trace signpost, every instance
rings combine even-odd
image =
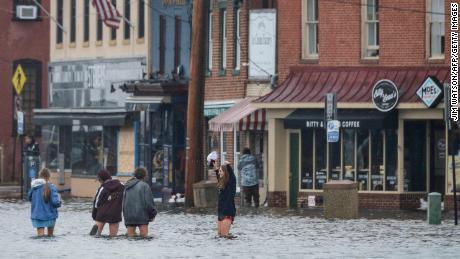
[[[23,165],[22,138],[23,133],[24,135],[24,113],[20,110],[22,110],[21,105],[21,94],[25,84],[27,80],[27,78],[20,64],[19,63],[13,75],[12,80],[13,87],[16,93],[15,104],[16,109],[17,129],[17,137],[14,142],[13,151],[13,178],[14,178],[16,167],[15,169],[16,161],[16,152],[17,138],[21,135],[21,165]],[[24,195],[23,186],[24,188],[24,168],[21,172],[21,199]]]
[[[339,133],[340,123],[337,119],[337,102],[335,93],[327,93],[325,100],[325,112],[324,116],[326,129],[328,150],[329,157],[328,162],[327,171],[328,171],[327,175],[331,175],[332,167],[331,169],[331,164],[333,153],[332,155],[330,144],[332,142],[339,142]]]
[[[454,225],[458,225],[457,199],[456,181],[455,162],[455,154],[459,150],[455,150],[457,145],[456,146],[456,141],[449,141],[449,150],[451,150],[450,155],[451,153],[452,159],[451,157],[452,163],[452,172],[453,188],[454,210]],[[448,84],[444,84],[444,118],[446,125],[447,130],[449,136],[449,131],[453,130],[452,129],[452,123],[450,117],[450,112],[451,108],[450,101],[450,87]]]

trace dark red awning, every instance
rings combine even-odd
[[[336,92],[338,102],[363,103],[372,103],[371,94],[374,84],[381,79],[387,79],[393,81],[398,88],[400,93],[399,103],[411,103],[420,102],[419,98],[416,96],[416,92],[423,82],[429,76],[435,76],[441,83],[450,82],[450,66],[401,67],[303,67],[293,67],[287,79],[272,92],[256,100],[255,102],[262,103],[316,103],[323,102],[325,94],[331,92]]]

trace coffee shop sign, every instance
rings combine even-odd
[[[397,86],[393,82],[389,80],[384,79],[377,82],[374,86],[372,93],[372,99],[374,104],[379,111],[386,112],[390,111],[395,108],[398,102],[399,96],[399,92]]]

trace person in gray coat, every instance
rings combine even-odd
[[[148,225],[155,217],[157,212],[154,207],[154,199],[149,185],[144,181],[147,175],[147,170],[144,168],[136,168],[134,172],[134,178],[130,179],[125,185],[125,190],[123,198],[123,211],[124,219],[128,232],[128,237],[134,237],[136,234],[136,227],[139,227],[140,237],[148,237]]]

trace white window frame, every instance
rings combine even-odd
[[[442,25],[444,36],[445,38],[445,1],[443,0],[426,0],[426,9],[427,13],[426,18],[426,42],[427,50],[426,48],[427,58],[430,59],[444,59],[445,57],[445,53],[437,54],[433,55],[432,51],[431,36],[431,25],[434,23],[441,23]],[[433,15],[432,13],[431,15],[433,1],[438,1],[442,2],[442,6],[444,14],[444,17],[442,22],[436,22],[432,21]],[[445,51],[445,46],[444,48],[444,53]],[[446,44],[445,41],[444,44]]]
[[[241,56],[241,50],[240,25],[240,16],[241,10],[242,9],[238,8],[236,10],[236,36],[235,34],[236,40],[236,47],[235,54],[236,52],[235,59],[235,70],[240,70]]]
[[[302,0],[302,58],[305,59],[318,59],[319,48],[318,33],[318,20],[310,20],[308,16],[308,2],[310,1],[314,1],[315,7],[315,11],[319,8],[317,7],[318,3],[318,0]],[[312,53],[310,52],[309,35],[310,25],[315,23],[316,27],[315,25],[317,31],[316,36],[316,53]],[[318,17],[318,14],[315,15]]]
[[[213,42],[212,27],[213,23],[212,22],[213,18],[213,14],[211,10],[208,14],[208,70],[211,71],[213,66]]]
[[[368,5],[372,4],[373,5],[377,2],[379,1],[377,0],[362,0],[362,54],[362,58],[365,59],[378,59],[380,54],[380,53],[376,56],[368,56],[366,52],[374,50],[379,51],[379,42],[377,42],[377,45],[370,45],[369,42],[369,25],[372,23],[376,23],[377,27],[376,28],[380,27],[379,26],[378,11],[376,14],[376,18],[375,16],[373,20],[368,20],[367,13],[368,15]],[[376,42],[379,37],[378,36],[377,29],[375,32]]]

